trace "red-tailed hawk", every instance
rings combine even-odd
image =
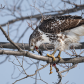
[[[48,18],[43,20],[36,28],[31,35],[29,41],[30,49],[33,50],[36,48],[40,49],[39,48],[40,45],[45,43],[54,44],[55,48],[54,53],[53,51],[52,55],[47,54],[47,55],[53,58],[53,62],[55,60],[54,55],[57,50],[59,50],[59,53],[57,57],[60,59],[60,57],[61,51],[68,50],[70,46],[77,46],[81,44],[78,42],[80,40],[80,36],[84,36],[84,18],[83,20],[81,16],[74,16],[68,15],[66,16],[57,16]]]

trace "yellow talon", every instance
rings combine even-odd
[[[62,59],[59,55],[55,58],[58,58],[59,60]]]
[[[60,59],[58,60],[62,59],[60,56],[61,52],[61,50],[56,58]]]
[[[53,72],[51,70],[49,74],[52,74]]]
[[[57,50],[55,50],[51,55],[47,54],[48,57],[52,57],[53,58],[53,62],[56,60],[54,56],[54,54],[55,54]],[[59,51],[59,53],[57,57],[55,57],[59,59],[59,60],[63,58],[60,57],[61,51]],[[52,70],[52,65],[50,63],[50,73],[48,74],[52,74],[53,73]],[[56,67],[55,67],[57,72],[60,70]]]
[[[54,62],[55,60],[54,54],[49,55],[48,53],[47,55],[48,57],[52,57],[53,59]]]

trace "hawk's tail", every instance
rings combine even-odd
[[[80,36],[84,36],[84,25],[80,25],[82,26],[79,26],[75,28],[70,30],[70,32],[72,32],[77,35]]]

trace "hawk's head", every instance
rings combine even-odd
[[[39,49],[40,45],[43,44],[47,43],[51,43],[49,39],[49,37],[47,37],[47,35],[37,27],[30,36],[29,40],[29,44],[30,50],[34,51],[34,49]]]
[[[39,32],[35,30],[34,31],[30,36],[29,41],[29,46],[31,51],[34,51],[34,49],[38,49],[42,42],[41,41],[42,37],[41,37]]]
[[[40,47],[36,45],[37,41],[33,38],[29,40],[29,46],[31,51],[34,51],[34,49],[38,49]]]

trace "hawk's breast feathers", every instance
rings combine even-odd
[[[72,45],[76,46],[81,45],[77,42],[79,41],[79,36],[83,36],[84,34],[84,19],[81,18],[83,17],[77,16],[72,16],[68,15],[70,16],[59,16],[53,17],[43,20],[43,23],[42,21],[38,27],[37,25],[37,27],[31,35],[29,40],[30,48],[34,48],[34,46],[35,46],[39,47],[41,44],[46,43],[53,44],[55,45],[55,49],[62,50],[60,51],[67,49]],[[30,45],[33,44],[33,46]]]

